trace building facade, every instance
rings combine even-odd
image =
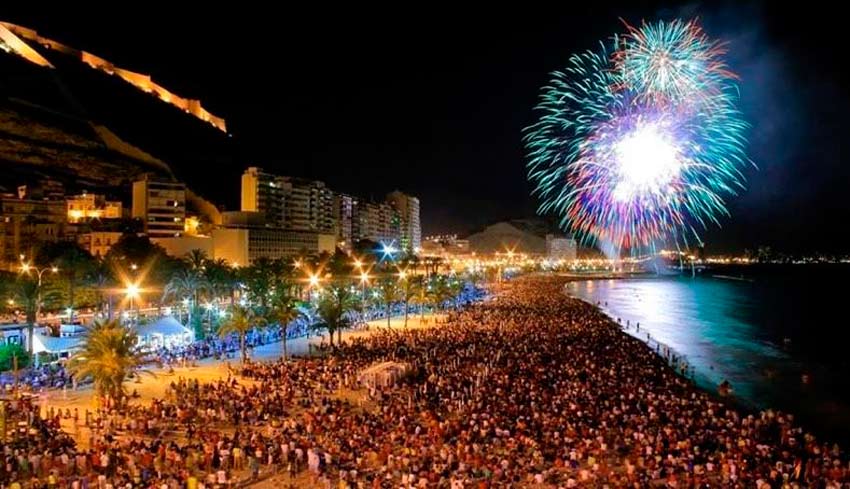
[[[213,256],[217,259],[222,258],[235,266],[243,266],[248,265],[261,258],[275,259],[288,258],[304,255],[316,255],[324,252],[333,253],[336,246],[336,237],[332,234],[290,231],[277,228],[253,227],[245,228],[221,228],[213,230],[212,235]]]
[[[194,250],[200,250],[205,253],[208,257],[214,258],[213,238],[208,236],[194,236],[185,235],[177,237],[167,237],[151,238],[151,242],[163,248],[167,254],[176,258],[183,258]]]
[[[266,223],[273,227],[284,227],[286,217],[284,212],[286,202],[285,189],[285,183],[283,178],[263,171],[257,167],[250,167],[242,174],[241,187],[241,210],[247,212],[255,212],[263,215]]]
[[[32,257],[41,243],[59,241],[67,238],[71,231],[67,224],[65,200],[30,199],[17,197],[13,194],[0,198],[0,261],[5,269],[11,270],[20,265],[21,255]]]
[[[349,195],[337,193],[334,196],[334,202],[333,206],[334,212],[334,218],[336,229],[335,233],[338,243],[343,249],[350,250],[354,243],[355,238],[354,231],[354,214],[357,203],[357,199]]]
[[[93,257],[102,257],[106,255],[114,244],[118,242],[124,233],[108,231],[106,232],[91,232],[79,234],[77,240],[81,247],[90,253]]]
[[[324,234],[333,234],[336,230],[333,192],[322,182],[308,179],[270,174],[257,167],[249,167],[242,176],[241,210],[247,212],[257,212],[265,216],[266,226],[293,231],[312,232]]]
[[[567,260],[569,261],[576,260],[577,256],[577,243],[575,239],[564,237],[559,237],[549,233],[546,237],[546,257],[555,260]]]
[[[283,177],[285,182],[285,219],[283,228],[289,231],[314,232],[324,234],[333,234],[335,230],[335,224],[333,202],[333,193],[323,182],[295,177]]]
[[[403,193],[399,191],[394,191],[387,195],[387,201],[398,211],[400,219],[400,243],[403,248],[409,252],[416,253],[421,247],[420,203],[418,198]]]
[[[151,237],[168,237],[181,236],[185,231],[186,205],[186,188],[184,184],[151,177],[147,177],[133,183],[132,217],[140,219],[143,225],[143,231]]]
[[[79,195],[70,196],[66,198],[67,214],[67,220],[71,223],[76,223],[85,222],[94,219],[119,219],[122,217],[123,207],[121,201],[108,201],[104,195],[92,194],[85,192]]]
[[[379,203],[360,201],[353,207],[352,232],[355,240],[368,240],[376,242],[393,243],[400,243],[401,237],[401,219],[397,210],[388,203]]]

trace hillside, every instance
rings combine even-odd
[[[124,186],[141,173],[149,172],[187,182],[198,195],[214,201],[225,199],[219,182],[208,184],[193,182],[192,173],[201,168],[205,170],[220,169],[238,173],[233,142],[225,130],[224,120],[208,112],[199,101],[174,94],[148,76],[121,68],[92,54],[66,46],[23,27],[0,23],[0,164],[3,168],[0,186],[8,189],[39,176],[50,176],[63,181],[69,189]]]

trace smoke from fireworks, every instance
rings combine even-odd
[[[551,82],[542,89],[539,121],[527,129],[525,141],[529,156],[529,177],[541,202],[539,211],[561,215],[561,225],[587,241],[606,240],[621,248],[643,248],[668,239],[686,245],[693,239],[699,241],[698,231],[727,213],[724,200],[744,187],[740,168],[747,164],[744,133],[747,127],[737,107],[736,78],[721,61],[726,48],[708,38],[695,22],[672,21],[627,28],[628,33],[597,49],[572,56],[566,69],[554,73]]]

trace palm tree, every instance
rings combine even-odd
[[[431,300],[434,307],[439,310],[444,303],[451,299],[452,295],[449,283],[445,276],[436,276],[431,283]]]
[[[390,328],[391,310],[392,305],[400,300],[401,294],[397,282],[392,278],[386,278],[380,281],[377,289],[379,294],[379,299],[385,306],[387,321],[387,327]]]
[[[448,282],[448,289],[455,309],[459,308],[459,301],[460,295],[464,289],[464,284],[456,278],[451,278]]]
[[[266,258],[260,258],[251,265],[240,270],[242,278],[247,288],[249,296],[254,303],[265,309],[268,303],[269,297],[273,290],[278,279],[278,264]]]
[[[216,298],[229,297],[232,306],[236,284],[234,270],[229,265],[226,259],[220,258],[213,260],[208,260],[203,266],[203,277],[209,287],[210,293]]]
[[[104,258],[97,261],[87,277],[87,285],[95,290],[98,302],[98,308],[102,311],[105,301],[103,296],[108,296],[108,319],[111,320],[113,315],[112,298],[112,294],[107,291],[108,286],[112,284],[113,280],[113,272],[110,263]]]
[[[424,316],[425,308],[431,299],[431,287],[427,284],[424,276],[418,276],[415,282],[415,291],[412,300],[418,306],[420,314],[420,325],[424,320]]]
[[[295,296],[289,293],[288,287],[283,287],[281,283],[275,290],[270,302],[268,314],[270,320],[278,323],[280,327],[282,336],[283,358],[285,361],[287,357],[287,330],[289,325],[294,321],[303,315],[301,307]]]
[[[134,330],[121,325],[118,321],[99,321],[86,328],[80,348],[68,361],[69,370],[79,379],[92,378],[98,395],[110,398],[116,402],[120,402],[125,392],[123,386],[125,379],[145,363],[145,353],[137,348],[138,337]]]
[[[220,325],[219,330],[219,334],[223,339],[232,334],[237,334],[240,341],[240,346],[241,356],[243,365],[247,360],[246,338],[248,333],[265,322],[265,319],[254,308],[235,305],[231,308],[230,312]]]
[[[188,265],[191,270],[198,271],[203,270],[208,260],[206,252],[200,249],[193,249],[185,254],[182,260]]]
[[[171,279],[166,285],[163,292],[163,301],[170,298],[181,299],[191,299],[192,301],[188,308],[188,312],[187,323],[191,323],[192,317],[192,310],[198,306],[200,291],[208,289],[208,285],[202,276],[192,270],[183,269],[172,275]]]
[[[417,277],[409,277],[405,274],[401,279],[398,287],[400,298],[404,305],[404,327],[408,327],[408,315],[410,302],[415,299],[417,293]]]
[[[352,290],[350,284],[336,284],[328,287],[321,294],[317,307],[317,311],[329,333],[331,347],[334,347],[333,337],[334,332],[338,332],[339,343],[341,343],[341,331],[350,325],[350,313],[358,308],[358,300],[356,295]]]
[[[57,242],[44,247],[40,253],[49,261],[58,265],[59,272],[65,280],[67,288],[67,306],[71,311],[69,322],[73,322],[73,311],[76,305],[76,294],[78,287],[85,284],[84,280],[95,265],[93,257],[76,243],[70,242]]]

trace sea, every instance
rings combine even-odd
[[[627,332],[650,343],[655,350],[657,342],[683,357],[693,369],[694,379],[700,387],[716,392],[720,382],[729,381],[735,401],[755,410],[775,409],[794,414],[796,421],[821,439],[839,441],[846,447],[850,441],[850,288],[850,265],[844,264],[726,266],[703,270],[693,277],[688,269],[683,274],[610,279],[580,279],[567,284],[565,293],[597,305],[612,318],[621,322]]]

